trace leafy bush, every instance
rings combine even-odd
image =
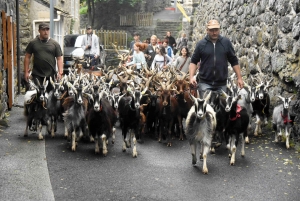
[[[88,6],[84,6],[80,8],[80,14],[87,14]]]

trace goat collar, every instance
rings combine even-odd
[[[283,119],[285,125],[286,124],[291,122],[293,121],[288,118],[288,115],[283,115],[281,110],[281,115]]]
[[[232,118],[231,117],[229,118],[232,122],[233,121],[237,120],[237,118],[240,118],[240,113],[242,109],[240,105],[237,104],[236,111],[236,116]]]

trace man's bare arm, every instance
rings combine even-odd
[[[239,65],[235,65],[234,67],[233,65],[233,69],[237,77],[238,85],[241,89],[242,88],[244,87],[244,84],[241,74],[240,66]]]
[[[190,85],[191,84],[195,86],[197,85],[197,82],[195,77],[194,76],[196,72],[197,68],[197,65],[193,63],[190,63],[189,68],[190,81]]]
[[[27,82],[29,78],[29,68],[30,60],[32,55],[28,53],[25,54],[24,65],[24,78]]]

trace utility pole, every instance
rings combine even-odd
[[[53,22],[54,16],[54,7],[53,3],[54,5],[54,0],[50,0],[50,37],[53,38],[54,38],[54,20]]]

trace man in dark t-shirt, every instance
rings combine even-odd
[[[29,43],[25,50],[26,54],[25,53],[24,68],[24,77],[27,82],[29,78],[29,67],[31,56],[34,55],[33,64],[32,75],[33,81],[37,84],[36,78],[41,84],[43,83],[45,76],[48,81],[50,77],[54,78],[55,74],[58,79],[62,79],[61,78],[63,71],[63,62],[62,51],[59,43],[49,37],[49,25],[45,23],[41,23],[39,26],[39,31],[40,35],[39,35]],[[48,84],[47,90],[48,92],[51,90],[51,86],[52,85]],[[58,68],[58,71],[56,71],[56,63]]]

